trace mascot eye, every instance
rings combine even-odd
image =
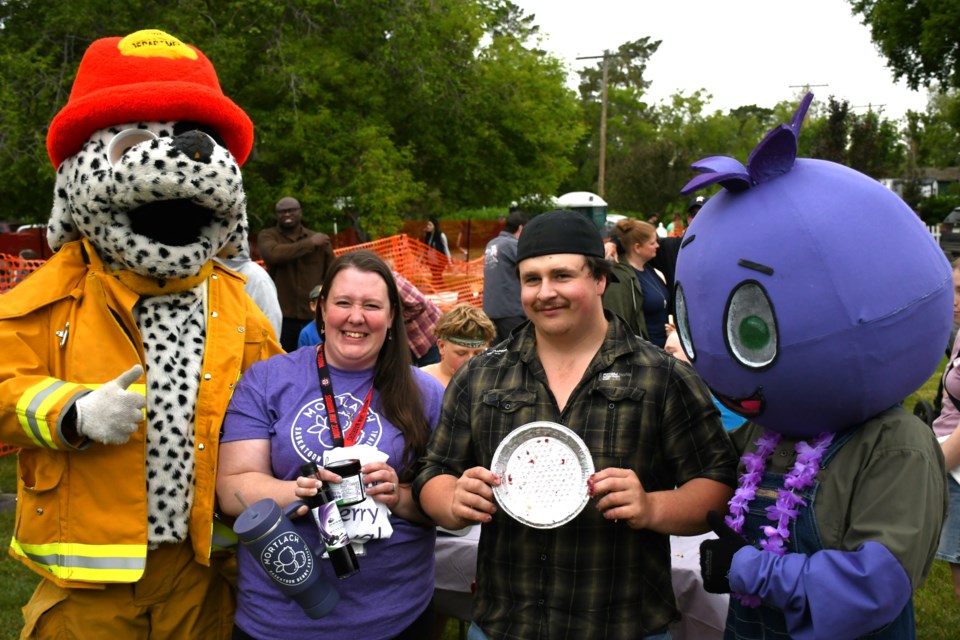
[[[106,152],[109,161],[112,166],[116,166],[123,154],[136,145],[156,139],[157,135],[150,131],[145,129],[125,129],[114,136],[107,145]]]
[[[675,297],[676,315],[677,313],[676,325],[682,347],[692,363],[695,359],[695,352],[689,326],[688,315],[686,307],[685,297],[681,284],[678,282],[676,286]]]
[[[776,357],[778,350],[778,336],[776,322],[771,302],[765,290],[755,282],[745,282],[736,288],[730,298],[726,312],[725,329],[728,346],[735,359],[742,364],[752,368],[762,368],[771,364]]]
[[[225,142],[216,129],[206,124],[190,121],[180,121],[174,124],[173,131],[174,137],[181,134],[196,130],[209,135],[215,143],[222,147],[226,147]]]

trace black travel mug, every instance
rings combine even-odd
[[[263,569],[284,594],[296,601],[310,618],[318,619],[330,613],[339,600],[339,595],[318,564],[312,551],[274,500],[266,497],[250,506],[237,518],[233,528],[240,540],[257,560]]]

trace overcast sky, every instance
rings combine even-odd
[[[848,100],[856,113],[866,112],[868,104],[891,120],[901,117],[907,110],[924,111],[926,104],[926,91],[910,92],[903,81],[894,84],[893,75],[871,41],[869,31],[851,11],[847,0],[562,0],[512,0],[528,14],[535,14],[543,36],[542,46],[566,62],[571,71],[571,86],[576,87],[576,70],[598,61],[576,61],[577,56],[603,55],[604,49],[614,51],[623,43],[647,36],[662,43],[647,65],[647,78],[652,81],[647,98],[656,103],[681,90],[688,95],[702,87],[714,96],[709,108],[725,110],[752,104],[768,108],[783,100],[795,100],[801,89],[790,85],[829,85],[809,87],[824,103],[829,95]]]

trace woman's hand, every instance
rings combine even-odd
[[[323,482],[332,483],[339,483],[343,479],[338,475],[322,467],[318,467],[318,472],[317,476],[300,476],[296,479],[295,483],[294,493],[297,500],[303,500],[311,498],[317,495],[321,487]],[[295,511],[291,513],[291,517],[297,517],[305,515],[309,512],[309,508],[305,504]]]
[[[365,485],[366,495],[378,502],[385,504],[390,510],[395,510],[401,500],[401,490],[409,491],[409,486],[401,487],[397,473],[391,466],[384,462],[372,462],[362,466],[363,480]]]

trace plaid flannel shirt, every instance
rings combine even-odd
[[[624,322],[608,313],[609,329],[602,345],[561,413],[556,404],[536,352],[534,329],[529,323],[510,339],[506,349],[491,349],[465,364],[447,387],[442,414],[414,486],[416,498],[426,481],[442,474],[458,475],[477,464],[489,469],[494,451],[509,432],[536,419],[561,423],[576,432],[589,447],[597,470],[612,467],[634,469],[647,492],[670,490],[695,478],[707,478],[735,487],[736,455],[706,386],[693,369],[633,334]],[[473,618],[491,639],[634,639],[661,629],[679,618],[672,589],[669,536],[605,520],[591,503],[572,521],[554,529],[536,529],[522,524],[500,510],[482,528],[478,551],[477,592]]]
[[[394,271],[393,273],[399,292],[403,313],[403,319],[409,345],[416,358],[422,358],[437,341],[432,331],[442,314],[438,306],[424,296],[412,283],[399,273]]]

